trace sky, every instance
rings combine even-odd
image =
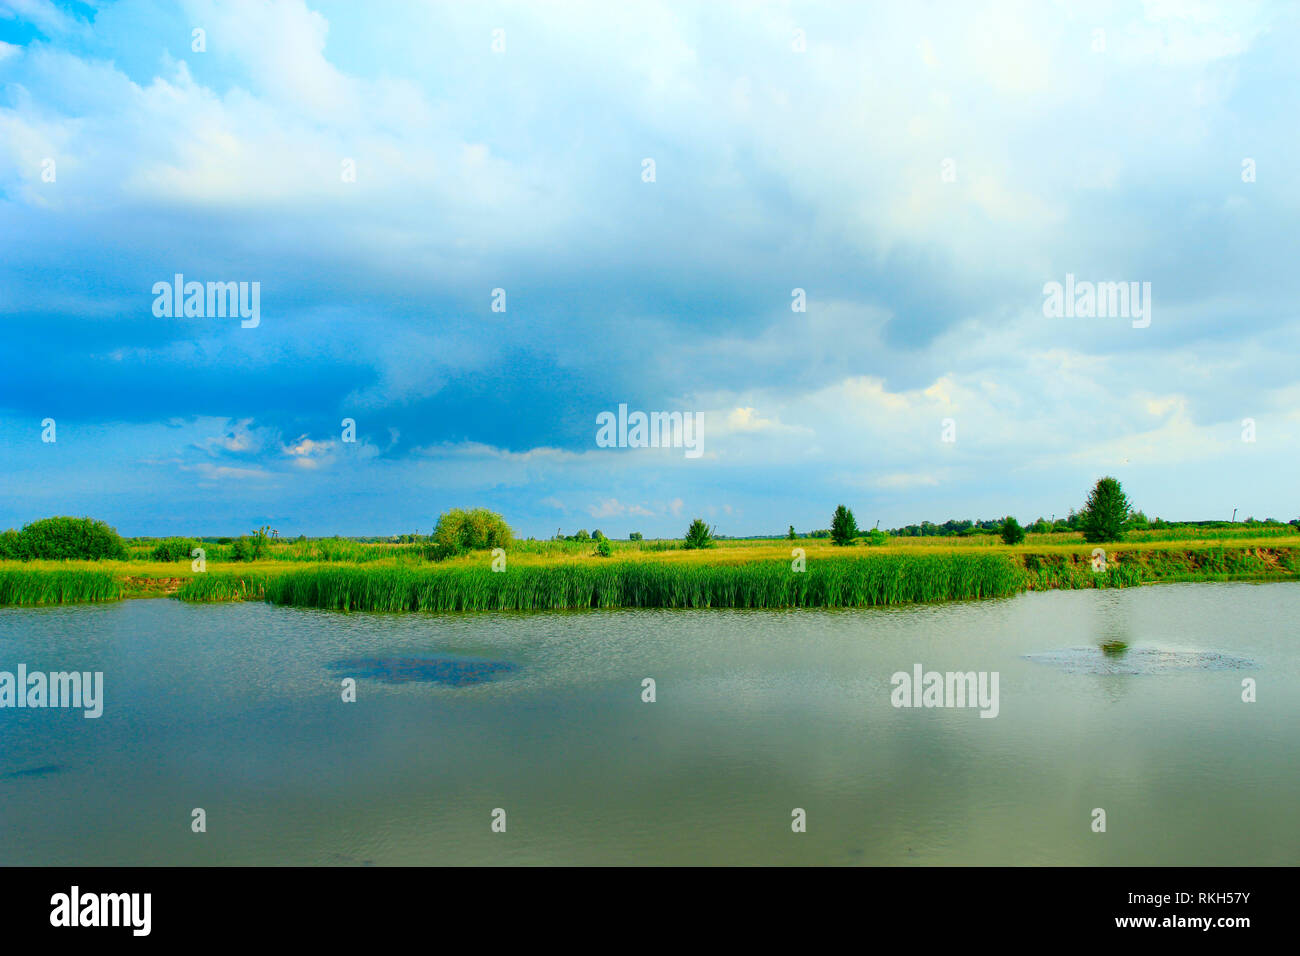
[[[608,535],[680,536],[694,516],[730,536],[825,528],[841,502],[867,527],[1013,514],[1023,522],[1080,507],[1098,476],[1118,476],[1137,508],[1170,520],[1296,517],[1300,390],[1299,13],[1294,5],[1187,0],[1111,3],[421,3],[0,0],[0,529],[57,513],[102,517],[125,535],[241,534],[268,523],[283,535],[426,533],[449,507],[498,510],[521,537],[599,528]],[[596,419],[619,409],[699,415],[699,449],[602,446]],[[257,283],[258,317],[160,314],[156,284],[184,281]],[[1046,287],[1066,280],[1148,288],[1147,315],[1048,315]]]

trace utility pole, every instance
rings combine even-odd
[[[1234,508],[1233,512],[1232,521],[1233,522],[1235,522],[1235,516],[1237,512],[1238,508]]]

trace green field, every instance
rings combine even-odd
[[[719,540],[714,547],[689,550],[679,540],[612,541],[612,556],[598,557],[591,542],[517,540],[506,551],[504,570],[495,571],[490,551],[473,552],[442,561],[430,560],[425,546],[330,539],[269,544],[259,561],[232,561],[221,545],[206,545],[207,569],[195,572],[190,561],[153,561],[150,542],[130,542],[129,560],[0,562],[0,605],[21,606],[168,596],[195,602],[265,600],[284,605],[360,610],[522,610],[597,607],[822,607],[865,606],[1003,596],[1026,590],[1125,586],[1176,581],[1295,580],[1300,572],[1300,538],[1292,527],[1266,528],[1196,529],[1129,533],[1130,540],[1107,545],[1105,571],[1094,571],[1091,546],[1078,533],[1030,535],[1021,545],[1005,546],[997,536],[891,538],[883,544],[837,547],[824,538]],[[796,548],[803,553],[804,571],[795,570]]]

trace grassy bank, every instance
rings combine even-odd
[[[207,572],[193,572],[188,561],[146,565],[133,561],[0,563],[0,605],[28,605],[170,596],[198,604],[261,599],[284,605],[354,610],[535,610],[598,607],[768,608],[873,606],[1000,596],[1034,590],[1132,586],[1173,581],[1300,580],[1300,538],[1121,543],[1108,550],[1105,572],[1093,572],[1089,544],[1032,542],[1012,547],[967,539],[944,546],[891,541],[884,547],[837,548],[823,541],[731,541],[706,550],[616,550],[612,558],[593,557],[589,549],[510,550],[507,572],[494,573],[489,553],[474,553],[440,563],[396,557],[352,564],[267,561],[211,564]],[[792,547],[806,552],[806,572],[791,570]]]
[[[116,601],[124,597],[125,587],[123,581],[109,571],[84,569],[0,569],[0,606],[36,606],[58,604]]]
[[[1209,547],[1117,550],[1107,555],[1105,572],[1093,571],[1091,553],[1026,553],[1019,556],[1029,590],[1036,590],[1134,586],[1153,583],[1248,580],[1284,580],[1300,578],[1300,548],[1231,548],[1220,545]]]

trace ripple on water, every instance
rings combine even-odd
[[[62,773],[66,768],[61,764],[48,764],[39,766],[7,772],[0,774],[4,779],[40,778]]]
[[[441,655],[413,657],[369,657],[338,660],[330,663],[330,668],[342,675],[376,680],[388,684],[397,684],[417,682],[459,687],[489,682],[516,669],[516,665],[509,661]]]
[[[1108,645],[1103,647],[1077,647],[1024,655],[1025,659],[1058,667],[1068,673],[1138,675],[1174,672],[1238,669],[1256,666],[1253,660],[1216,651],[1179,650],[1154,647],[1128,647]]]

